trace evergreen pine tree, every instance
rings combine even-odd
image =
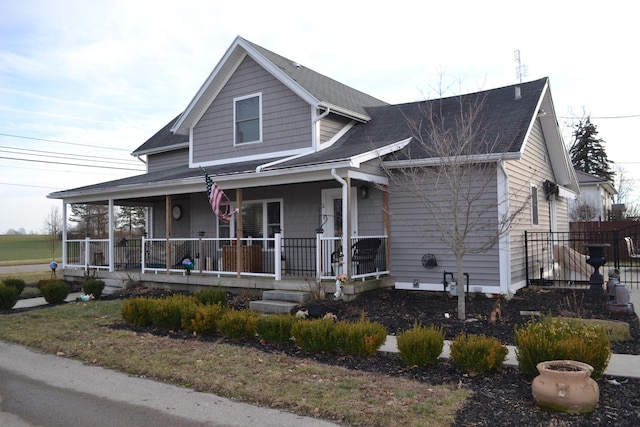
[[[604,140],[597,137],[598,133],[597,128],[590,120],[590,117],[580,119],[573,132],[574,141],[569,151],[572,163],[575,169],[583,172],[613,181],[615,173],[611,168],[611,162],[608,158],[604,146]]]

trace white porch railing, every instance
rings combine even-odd
[[[283,238],[279,232],[272,238],[260,238],[226,239],[201,237],[191,238],[151,239],[147,238],[127,240],[121,238],[111,249],[108,239],[82,239],[66,241],[66,257],[63,261],[63,268],[101,269],[110,271],[140,269],[142,273],[193,274],[224,276],[265,277],[280,280],[287,276],[305,277],[322,280],[335,280],[338,275],[348,273],[346,257],[342,250],[342,238],[324,238],[319,234],[314,238]],[[362,236],[350,238],[351,279],[374,277],[389,274],[386,258],[386,236]],[[192,268],[188,269],[184,262],[188,258]]]

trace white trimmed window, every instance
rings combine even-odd
[[[534,185],[530,185],[531,207],[531,221],[532,225],[539,225],[539,213],[538,192],[538,188]]]
[[[262,142],[262,115],[261,94],[259,93],[233,99],[234,101],[234,141],[236,145],[250,143]]]
[[[282,200],[265,200],[263,201],[252,201],[244,202],[242,208],[243,237],[248,238],[273,238],[276,231],[282,228]],[[224,238],[235,238],[235,216],[229,224],[218,221],[219,237]],[[269,241],[268,248],[273,248],[273,243]]]

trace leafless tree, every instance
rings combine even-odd
[[[44,220],[44,226],[47,243],[51,250],[51,260],[55,259],[55,253],[56,249],[60,243],[61,239],[61,234],[63,225],[63,221],[62,216],[58,207],[56,206],[52,206],[49,213]]]
[[[503,171],[502,164],[513,141],[505,141],[501,136],[486,128],[483,122],[483,96],[457,97],[457,104],[454,108],[448,101],[445,112],[442,100],[422,102],[419,118],[405,116],[413,142],[405,150],[382,164],[396,192],[406,192],[424,208],[425,215],[406,224],[426,238],[437,239],[455,255],[458,286],[458,319],[466,319],[465,290],[462,281],[464,274],[464,259],[467,255],[485,253],[496,246],[518,215],[528,204],[529,197],[522,204],[522,194],[528,194],[528,189],[521,189],[519,204],[508,195],[501,199],[497,186],[498,177]]]
[[[573,222],[577,222],[592,221],[601,217],[601,212],[596,204],[593,200],[582,197],[578,197],[575,203],[572,207],[569,213],[570,219]]]

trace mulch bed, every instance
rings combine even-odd
[[[506,366],[499,372],[473,376],[458,368],[449,360],[441,359],[431,367],[407,367],[397,354],[380,353],[373,358],[326,354],[309,354],[292,345],[277,345],[254,342],[230,343],[239,345],[260,347],[263,351],[284,353],[296,357],[312,359],[322,363],[386,375],[407,378],[427,384],[447,384],[453,387],[467,387],[474,395],[465,406],[458,411],[454,426],[636,426],[640,425],[640,379],[604,376],[598,380],[600,391],[599,404],[593,413],[586,415],[569,415],[542,410],[534,404],[531,393],[531,379],[522,375],[516,367]],[[417,322],[425,326],[442,325],[447,339],[452,340],[461,333],[495,336],[504,344],[513,345],[514,327],[529,322],[533,316],[520,313],[535,311],[546,314],[625,321],[629,323],[633,341],[612,344],[612,352],[640,355],[640,329],[636,315],[620,319],[611,315],[606,308],[606,297],[581,289],[572,290],[529,287],[521,290],[509,300],[502,300],[500,321],[493,323],[488,319],[495,300],[484,295],[470,295],[466,301],[466,321],[457,320],[457,299],[435,292],[423,292],[388,289],[367,292],[350,302],[326,300],[312,301],[336,314],[339,320],[357,321],[364,314],[367,319],[384,324],[391,335],[410,328]],[[109,299],[145,295],[151,297],[171,296],[172,291],[132,288],[104,298]],[[229,294],[230,305],[237,309],[248,308],[248,299],[244,296]],[[194,336],[189,334],[175,333],[176,338],[191,339],[220,339]]]

